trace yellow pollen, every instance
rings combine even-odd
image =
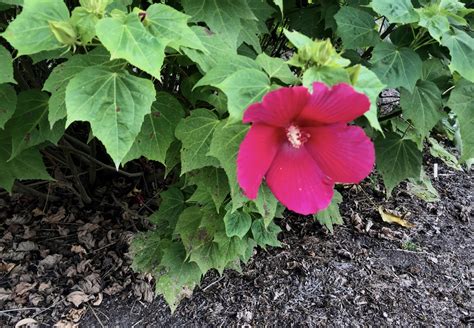
[[[288,140],[294,148],[299,148],[307,141],[310,136],[309,134],[301,131],[300,128],[294,125],[290,125],[287,129],[286,134]]]

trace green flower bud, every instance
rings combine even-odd
[[[291,58],[289,62],[291,65],[299,67],[304,67],[307,65],[313,66],[314,65],[318,66],[337,67],[345,67],[350,64],[349,60],[342,57],[340,55],[333,46],[329,40],[316,40],[306,45],[298,51],[297,55]]]
[[[73,26],[67,21],[49,21],[49,26],[54,35],[58,41],[66,45],[72,46],[75,45],[77,38],[77,34]]]
[[[107,7],[114,0],[80,0],[79,2],[81,6],[90,12],[97,14],[102,16],[104,14]]]

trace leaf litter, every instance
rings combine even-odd
[[[164,325],[179,327],[190,323],[200,326],[271,325],[277,322],[291,322],[297,325],[350,325],[370,322],[376,325],[410,325],[417,321],[427,325],[464,325],[470,320],[469,268],[474,264],[470,259],[473,230],[470,220],[472,213],[472,176],[471,172],[455,171],[436,158],[426,157],[427,176],[435,163],[451,174],[434,180],[432,184],[439,194],[441,202],[427,203],[412,196],[405,184],[394,190],[391,199],[385,200],[382,187],[368,181],[360,185],[377,204],[383,204],[384,213],[412,213],[410,221],[416,225],[409,229],[382,222],[379,211],[358,188],[344,188],[341,215],[346,224],[334,227],[333,235],[313,220],[287,213],[285,218],[277,222],[283,229],[280,239],[282,247],[258,251],[254,259],[239,273],[227,270],[221,277],[214,273],[208,274],[201,285],[189,299],[185,299],[172,316],[162,299],[154,296],[153,279],[148,275],[134,273],[130,267],[131,260],[128,247],[133,234],[150,226],[137,204],[128,203],[127,195],[134,189],[133,183],[113,182],[102,188],[101,201],[92,208],[79,208],[74,199],[65,198],[63,203],[45,205],[25,196],[15,195],[0,201],[0,325],[12,326],[30,317],[41,325],[60,327],[100,327],[99,319],[106,326],[128,326]],[[112,192],[118,202],[108,196]]]

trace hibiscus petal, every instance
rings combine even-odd
[[[282,135],[278,128],[273,127],[261,124],[253,124],[240,146],[237,158],[237,178],[240,186],[248,198],[253,199],[257,196],[258,190],[264,176],[271,164],[282,142]]]
[[[344,124],[334,124],[326,126],[310,128],[304,128],[310,135],[308,142],[304,145],[322,170],[327,175],[336,182],[349,183],[357,183],[364,179],[372,171],[375,159],[374,146],[372,142],[366,135],[362,128],[355,126],[348,126]]]
[[[266,176],[266,181],[269,187],[277,199],[289,209],[300,214],[306,215],[315,213],[327,207],[329,204],[333,195],[333,182],[325,176],[314,160],[304,147],[297,149],[293,147],[288,143],[284,143],[281,147],[272,164]]]
[[[307,88],[303,87],[290,87],[288,88],[281,88],[274,91],[270,92],[264,96],[262,102],[254,104],[248,107],[244,114],[243,121],[245,123],[253,122],[254,123],[261,123],[274,126],[287,127],[299,114],[310,99],[310,95]]]
[[[370,102],[368,98],[365,94],[356,92],[351,86],[345,83],[341,83],[329,88],[323,83],[317,82],[313,84],[313,92],[309,101],[297,118],[301,125],[312,125],[307,122],[335,123],[338,122],[349,122],[362,115],[369,110]]]

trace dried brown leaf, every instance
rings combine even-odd
[[[87,251],[80,245],[73,245],[71,248],[71,252],[78,254],[87,254]]]
[[[39,262],[39,267],[43,269],[49,269],[53,267],[61,260],[63,256],[60,254],[56,254],[52,255],[49,255]]]
[[[25,318],[19,321],[15,324],[15,328],[26,326],[29,327],[38,327],[38,323],[35,319],[31,318]]]
[[[101,279],[99,274],[97,273],[92,273],[87,276],[79,283],[81,290],[88,294],[96,294],[100,292],[101,290]]]
[[[1,262],[0,265],[0,272],[3,273],[8,273],[17,265],[13,263],[9,263]]]
[[[79,326],[79,324],[65,320],[60,320],[52,327],[57,328],[78,328]]]
[[[97,306],[98,306],[102,303],[103,299],[103,294],[101,293],[99,293],[96,298],[92,304],[92,305]]]
[[[62,207],[55,213],[49,213],[48,216],[42,219],[42,222],[44,222],[52,224],[56,224],[60,222],[60,221],[64,219],[66,212],[65,208],[63,207]]]
[[[415,225],[404,219],[403,216],[399,216],[388,212],[381,206],[379,206],[378,210],[381,217],[384,222],[397,224],[407,228],[411,228],[415,227]]]
[[[87,302],[92,299],[93,299],[93,296],[87,294],[82,291],[74,291],[67,295],[66,299],[77,307],[83,303]]]
[[[27,252],[35,250],[38,250],[38,245],[35,243],[31,241],[25,241],[20,243],[19,243],[16,248],[16,251],[21,252]]]
[[[0,302],[2,302],[10,300],[12,295],[12,291],[10,289],[6,289],[2,287],[0,287]]]
[[[39,284],[38,290],[39,292],[43,292],[50,288],[51,288],[51,282],[46,282],[48,283],[43,282]]]
[[[87,311],[86,308],[76,309],[72,308],[66,316],[68,320],[73,322],[75,323],[79,322],[86,312]]]
[[[20,296],[24,295],[36,287],[37,283],[30,283],[22,281],[14,287],[14,291],[15,295]]]

